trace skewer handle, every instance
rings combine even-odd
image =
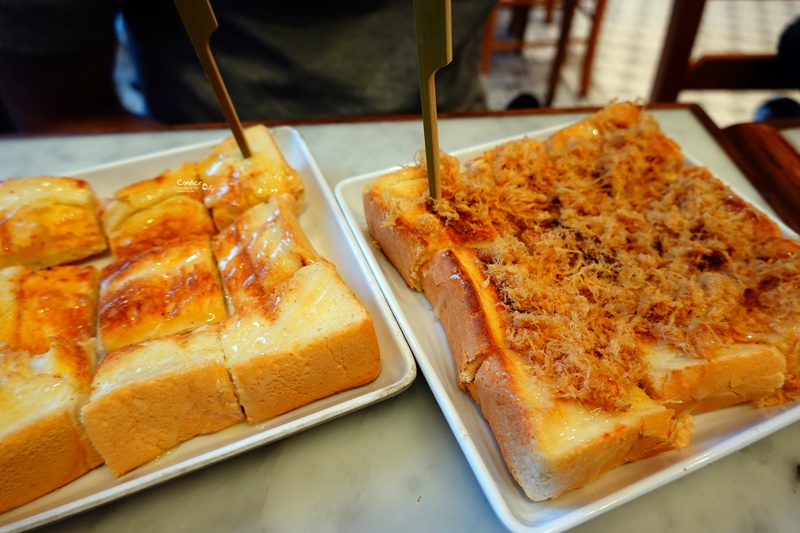
[[[206,75],[210,83],[227,122],[244,158],[248,158],[252,155],[237,113],[234,107],[210,49],[210,36],[219,27],[209,0],[174,0],[175,4]]]
[[[435,72],[450,63],[452,59],[452,41],[451,0],[415,0],[414,5],[417,45],[423,124],[430,196],[433,201],[441,199],[440,158],[436,101]]]

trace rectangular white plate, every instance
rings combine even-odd
[[[34,501],[0,515],[0,532],[15,531],[45,524],[108,502],[274,441],[390,397],[406,389],[416,377],[415,361],[377,282],[338,207],[331,190],[302,138],[296,130],[284,127],[270,130],[288,163],[300,173],[305,187],[305,202],[299,217],[300,224],[319,253],[335,264],[341,276],[372,316],[381,349],[381,372],[377,379],[363,386],[319,400],[271,420],[252,426],[244,422],[210,435],[199,436],[179,445],[156,460],[115,479],[107,467],[101,466],[69,484]],[[109,197],[122,186],[153,177],[180,163],[199,159],[216,143],[212,142],[167,151],[69,174],[90,182],[99,197]]]
[[[417,362],[491,505],[503,523],[513,531],[552,533],[568,529],[672,481],[746,446],[800,419],[799,403],[762,409],[746,406],[739,406],[697,416],[691,444],[683,450],[667,453],[616,468],[584,488],[570,492],[551,501],[536,503],[528,499],[508,471],[489,427],[476,403],[457,386],[452,355],[443,329],[426,297],[408,287],[391,263],[374,245],[366,225],[362,201],[363,188],[371,181],[400,167],[343,180],[335,189],[335,195],[376,277],[381,285],[416,358]],[[507,139],[453,153],[464,163],[496,145],[512,139]],[[527,134],[530,138],[544,139],[559,128]]]

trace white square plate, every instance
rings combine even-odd
[[[411,347],[417,362],[491,505],[503,523],[513,531],[551,533],[568,529],[672,481],[746,446],[800,419],[800,402],[760,410],[747,404],[697,416],[691,444],[683,450],[667,453],[616,468],[588,486],[561,496],[554,500],[536,503],[528,499],[508,471],[492,433],[477,404],[457,386],[452,355],[443,329],[425,296],[409,288],[394,267],[373,242],[366,225],[362,201],[363,188],[376,178],[401,168],[395,168],[343,180],[335,189],[335,195]],[[463,163],[510,138],[453,153]],[[560,127],[527,134],[532,138],[544,140]]]
[[[30,503],[0,514],[0,532],[15,531],[42,525],[111,501],[293,434],[390,397],[406,389],[416,377],[416,367],[413,356],[383,295],[336,203],[330,188],[297,130],[284,127],[271,130],[276,142],[290,165],[301,174],[305,188],[305,202],[299,217],[300,224],[318,252],[336,265],[338,272],[372,316],[381,349],[381,373],[373,382],[314,402],[271,420],[252,426],[243,422],[213,434],[196,437],[179,445],[152,462],[116,479],[107,467],[101,466],[67,485]],[[123,161],[70,174],[90,182],[99,197],[109,197],[120,187],[161,174],[167,168],[202,157],[217,142],[210,142]]]

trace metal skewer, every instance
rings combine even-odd
[[[438,137],[435,79],[435,72],[452,61],[452,43],[451,0],[414,0],[415,19],[423,122],[430,197],[435,201],[441,199],[440,157]]]
[[[251,158],[251,152],[246,140],[242,126],[211,52],[209,42],[211,34],[219,27],[209,0],[173,0],[178,11],[207,77],[210,83],[227,122],[244,158]]]

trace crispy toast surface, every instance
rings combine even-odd
[[[232,137],[220,143],[209,151],[207,155],[198,162],[198,170],[201,181],[208,186],[204,189],[204,200],[207,207],[211,209],[214,222],[218,230],[224,229],[240,214],[256,204],[267,201],[272,194],[285,193],[294,196],[298,211],[304,197],[304,190],[301,177],[287,162],[268,129],[262,124],[245,129],[245,136],[252,153],[250,158],[243,158],[238,146]]]
[[[93,363],[95,348],[98,275],[95,266],[64,265],[36,271],[29,267],[11,267],[0,270],[0,316],[2,320],[0,327],[0,341],[15,349],[22,350],[32,354],[39,354],[49,351],[52,337],[59,337],[73,341],[85,349],[89,358]]]
[[[104,268],[101,273],[98,315],[100,339],[106,351],[112,351],[126,345],[161,336],[187,332],[204,325],[222,320],[227,314],[224,295],[208,237],[204,236],[176,241],[116,260]]]
[[[253,423],[272,418],[321,398],[364,384],[376,378],[380,371],[380,350],[371,317],[343,281],[333,265],[324,259],[301,268],[277,287],[270,299],[260,302],[250,301],[241,306],[223,322],[220,336],[226,359],[239,397],[249,422]]]
[[[531,416],[547,425],[557,421],[525,410],[534,397],[552,398],[550,405],[577,405],[597,421],[633,418],[628,432],[590,451],[589,463],[611,465],[687,444],[691,414],[737,403],[783,401],[797,386],[797,332],[781,325],[800,321],[800,248],[797,241],[784,238],[774,223],[732,193],[704,169],[685,166],[679,147],[664,135],[653,118],[632,103],[614,104],[542,142],[525,138],[499,145],[461,166],[443,156],[443,199],[433,205],[427,197],[425,165],[409,167],[376,180],[364,189],[364,209],[371,235],[411,288],[423,291],[443,324],[455,362],[458,384],[477,400],[491,424],[511,471],[532,499],[548,498],[590,482],[588,471],[569,482],[552,478],[555,473],[570,480],[565,461],[554,469],[531,441],[542,437],[526,428]],[[663,409],[648,431],[637,430],[645,404]],[[501,442],[509,432],[517,434],[518,443],[508,447]],[[506,412],[513,400],[521,406]]]
[[[238,308],[248,301],[257,301],[267,296],[281,282],[293,276],[298,269],[321,258],[308,240],[298,222],[294,212],[294,198],[287,194],[272,195],[266,203],[255,205],[242,214],[231,224],[212,239],[212,246],[225,287],[234,307]]]
[[[113,197],[103,204],[101,218],[113,254],[118,258],[195,235],[211,235],[216,232],[210,212],[203,202],[205,184],[201,181],[195,163],[189,162],[167,170],[154,178],[135,183],[116,191]]]
[[[97,199],[88,182],[72,178],[49,176],[14,178],[0,182],[0,267],[23,265],[40,268],[69,263],[98,254],[106,250],[108,245],[99,220]]]

